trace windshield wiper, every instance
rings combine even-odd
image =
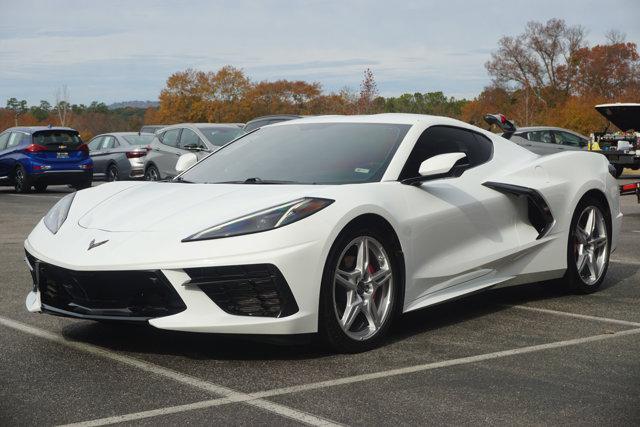
[[[244,180],[228,181],[222,182],[218,182],[222,184],[228,184],[226,183],[233,184],[300,184],[296,181],[276,180],[264,180],[258,177],[252,177]]]

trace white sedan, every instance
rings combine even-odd
[[[26,302],[28,310],[83,319],[141,321],[161,329],[231,334],[290,334],[317,333],[338,352],[358,352],[380,345],[396,316],[485,289],[555,279],[549,284],[584,293],[595,291],[604,281],[611,251],[616,248],[621,222],[618,189],[604,156],[588,152],[565,152],[542,158],[501,137],[453,119],[423,115],[383,114],[379,115],[310,117],[263,127],[228,144],[168,182],[116,182],[70,194],[59,201],[27,237],[25,248],[34,283]],[[181,169],[193,161],[188,153],[178,162]]]

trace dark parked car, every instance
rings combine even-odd
[[[146,180],[154,181],[173,177],[177,174],[175,167],[180,155],[192,152],[200,159],[241,135],[245,133],[241,127],[236,124],[192,123],[184,123],[166,127],[156,134],[150,146],[150,150],[144,159],[144,176]]]
[[[144,157],[146,156],[148,148],[154,138],[154,134],[146,133],[124,132],[116,132],[112,133],[99,135],[93,138],[89,143],[90,155],[94,162],[93,175],[94,179],[112,181],[141,178],[144,178]]]
[[[12,127],[0,133],[0,185],[14,185],[16,192],[23,193],[29,192],[33,186],[38,191],[45,191],[48,185],[70,185],[77,189],[91,187],[93,162],[89,156],[89,150],[80,137],[78,132],[74,129],[63,127],[38,127]]]
[[[145,125],[140,129],[140,133],[147,133],[154,134],[159,130],[167,126],[168,125]]]
[[[269,115],[255,118],[245,124],[243,128],[246,133],[260,127],[279,122],[291,120],[303,117],[299,115]]]

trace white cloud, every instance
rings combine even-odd
[[[346,85],[357,88],[365,67],[372,67],[381,93],[388,95],[417,91],[439,90],[459,96],[475,96],[489,80],[483,66],[500,35],[520,33],[527,20],[544,20],[554,17],[565,18],[569,24],[580,24],[590,29],[590,40],[600,41],[609,28],[622,29],[633,42],[640,36],[636,20],[640,13],[640,3],[628,0],[612,1],[496,1],[472,2],[456,0],[442,1],[412,1],[395,4],[384,1],[347,0],[307,1],[260,1],[210,1],[106,1],[96,2],[64,1],[26,1],[5,3],[0,21],[0,93],[5,98],[14,96],[34,102],[49,98],[59,84],[69,84],[75,101],[87,103],[93,100],[154,99],[170,73],[187,68],[214,69],[226,64],[243,67],[253,80],[285,78],[319,81],[329,90],[336,90]]]

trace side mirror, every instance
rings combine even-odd
[[[180,173],[188,169],[192,166],[197,163],[198,160],[196,154],[189,152],[191,153],[186,153],[180,156],[176,164],[175,169],[178,173]]]
[[[406,184],[418,184],[422,182],[441,178],[456,177],[460,176],[469,167],[469,163],[457,164],[461,160],[466,158],[466,154],[461,152],[456,152],[452,153],[447,153],[434,156],[422,162],[418,171],[420,176],[401,181]]]

